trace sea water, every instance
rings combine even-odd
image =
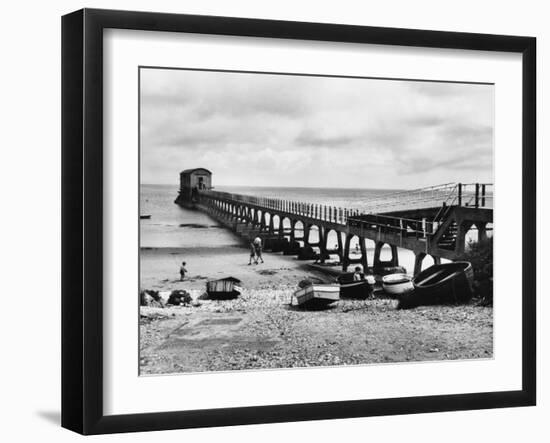
[[[141,184],[140,189],[140,215],[151,215],[151,219],[140,219],[140,248],[175,248],[196,249],[212,248],[213,252],[217,248],[238,247],[243,245],[242,240],[227,229],[221,226],[212,218],[200,211],[183,208],[173,202],[178,194],[178,185],[159,185]],[[319,204],[362,211],[367,207],[367,200],[374,198],[379,198],[397,192],[394,190],[280,187],[232,187],[216,186],[217,191],[228,192],[263,197],[278,198],[314,204]],[[398,248],[399,264],[405,267],[410,274],[414,270],[414,253],[409,250]],[[372,264],[374,255],[374,241],[366,240],[368,264]],[[328,248],[334,248],[337,243],[336,233],[331,232],[328,239]],[[390,248],[386,246],[381,250],[381,260],[387,260],[391,258]],[[352,254],[359,253],[357,237],[354,237],[350,243]],[[316,242],[318,238],[316,229],[311,229],[310,242]],[[425,267],[433,263],[427,257]]]

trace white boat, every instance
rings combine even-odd
[[[309,285],[294,292],[295,299],[298,306],[325,306],[340,300],[340,285],[334,284],[312,284],[314,285]]]
[[[414,286],[412,282],[412,278],[407,275],[403,273],[398,273],[394,274],[390,274],[382,277],[382,286],[385,292],[392,295],[398,296],[409,293],[414,290]]]

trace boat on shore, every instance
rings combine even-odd
[[[338,301],[340,298],[340,285],[334,284],[311,284],[295,291],[293,295],[296,301],[297,306],[308,308],[321,308],[326,307],[331,304]]]
[[[341,274],[337,279],[340,285],[340,296],[344,298],[366,299],[372,294],[375,281],[373,276],[368,275],[363,280],[354,280],[354,272]]]
[[[401,298],[399,308],[407,308],[423,305],[444,304],[455,304],[468,302],[471,298],[473,294],[473,269],[470,262],[462,261],[434,265],[426,269],[413,278],[412,282],[415,290]]]
[[[241,294],[242,288],[238,286],[241,282],[240,280],[233,277],[227,277],[222,279],[208,281],[206,284],[206,291],[210,299],[224,300],[236,298]]]
[[[382,287],[387,294],[398,297],[402,295],[406,294],[414,290],[414,286],[412,282],[412,278],[406,274],[402,273],[398,273],[394,274],[389,274],[382,277]]]

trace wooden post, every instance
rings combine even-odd
[[[458,186],[458,206],[462,206],[462,183],[459,183]]]
[[[475,185],[475,208],[479,208],[479,191],[480,186],[477,182]]]
[[[487,185],[483,184],[481,186],[481,206],[484,207],[485,207],[485,202],[486,190],[486,186]]]

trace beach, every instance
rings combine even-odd
[[[341,299],[335,306],[323,311],[307,311],[288,305],[298,282],[310,276],[329,282],[332,278],[309,268],[307,263],[280,254],[264,253],[265,264],[248,265],[248,250],[245,246],[227,248],[222,252],[212,248],[195,249],[191,255],[174,248],[146,249],[142,251],[142,288],[166,291],[181,289],[188,291],[193,298],[193,304],[161,308],[141,307],[140,332],[140,374],[151,374],[343,365],[439,360],[492,358],[493,340],[492,308],[474,305],[421,307],[410,310],[396,310],[397,301],[387,298],[364,300]],[[207,279],[217,278],[231,276],[241,280],[242,294],[235,300],[220,301],[203,299]],[[179,282],[177,262],[182,257],[186,259],[188,272],[185,281]]]

